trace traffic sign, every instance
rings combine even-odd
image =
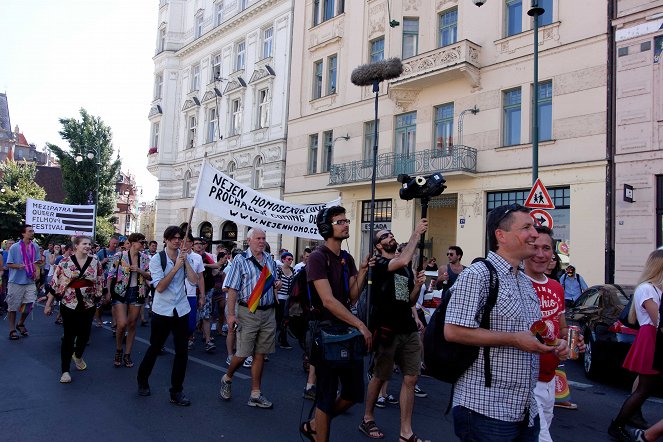
[[[553,228],[553,221],[552,217],[549,212],[541,209],[535,209],[530,212],[530,216],[534,219],[536,224],[540,226],[547,227],[551,229]]]
[[[530,192],[525,202],[524,206],[529,208],[536,209],[554,209],[555,207],[553,202],[547,190],[543,184],[540,179],[537,179]]]

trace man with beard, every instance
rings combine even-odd
[[[40,278],[36,263],[40,261],[39,246],[33,242],[34,236],[34,230],[30,224],[22,227],[22,239],[9,249],[7,264],[9,269],[8,292],[6,300],[8,306],[9,340],[19,340],[18,331],[23,336],[28,336],[28,331],[24,323],[36,298],[36,281]],[[17,311],[21,312],[20,321],[16,324]]]

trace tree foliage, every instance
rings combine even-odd
[[[36,167],[35,163],[29,163],[25,161],[17,162],[10,160],[0,164],[0,214],[0,231],[3,237],[17,238],[20,234],[21,226],[25,221],[26,207],[26,200],[29,198],[42,200],[46,197],[46,191],[35,182],[36,171]]]
[[[90,204],[89,194],[94,201],[94,192],[96,185],[97,161],[99,161],[99,189],[97,215],[98,236],[101,241],[106,234],[104,229],[99,227],[106,225],[101,220],[107,220],[114,212],[116,205],[116,181],[122,163],[118,157],[113,161],[112,131],[99,117],[91,116],[85,109],[80,109],[80,120],[69,118],[60,118],[62,129],[59,133],[63,140],[70,144],[67,150],[61,148],[56,145],[48,143],[48,147],[58,159],[62,170],[63,186],[67,195],[66,202],[70,204]],[[86,156],[91,152],[94,156],[91,160]],[[84,158],[79,162],[75,161],[77,156]]]

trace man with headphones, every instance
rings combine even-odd
[[[363,261],[358,272],[352,255],[341,249],[342,240],[349,238],[349,230],[350,220],[346,218],[346,211],[341,205],[321,209],[317,217],[317,224],[320,235],[325,239],[325,244],[317,248],[310,254],[306,268],[314,314],[320,321],[329,321],[334,324],[347,324],[358,329],[364,338],[366,346],[369,352],[372,344],[372,335],[364,323],[351,313],[350,305],[356,303],[359,297],[367,275],[370,255]],[[299,431],[311,441],[329,441],[331,418],[341,414],[355,404],[363,402],[364,388],[364,374],[363,359],[340,366],[324,361],[319,361],[316,365],[316,410],[314,419],[302,424]],[[341,385],[340,394],[337,398],[339,380]]]

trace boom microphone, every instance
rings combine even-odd
[[[389,59],[362,65],[354,69],[351,75],[351,82],[358,86],[365,86],[372,85],[375,81],[380,82],[399,77],[403,71],[403,66],[401,60],[398,58],[391,58]]]

